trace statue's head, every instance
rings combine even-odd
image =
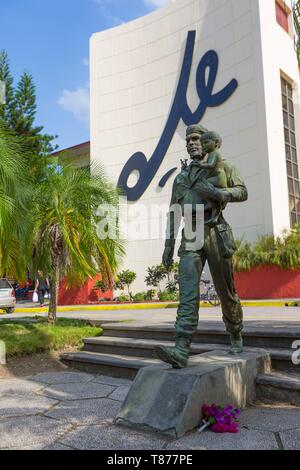
[[[215,150],[220,148],[222,144],[222,139],[220,135],[217,132],[213,131],[208,131],[204,133],[203,133],[201,137],[201,143],[203,151],[206,154],[214,151]]]
[[[186,132],[186,145],[187,151],[192,159],[197,159],[201,158],[202,154],[201,136],[205,133],[208,132],[207,129],[202,126],[198,124],[196,125],[191,125],[187,127]]]

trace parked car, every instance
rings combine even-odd
[[[15,292],[11,284],[8,280],[4,278],[0,278],[0,309],[5,310],[7,314],[8,313],[13,313],[15,308],[16,301]]]

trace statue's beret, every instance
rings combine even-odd
[[[202,135],[209,130],[199,124],[195,125],[191,125],[187,127],[186,132],[186,136],[187,136],[193,133],[197,133],[201,135]]]

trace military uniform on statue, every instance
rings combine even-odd
[[[204,205],[204,229],[203,244],[200,249],[191,248],[190,240],[186,238],[184,229],[178,254],[180,258],[179,269],[179,291],[180,299],[175,326],[176,334],[176,342],[175,347],[169,348],[160,346],[156,348],[157,356],[165,362],[169,363],[175,368],[183,368],[187,366],[191,342],[198,325],[200,293],[200,279],[204,265],[207,259],[216,290],[220,298],[224,324],[230,336],[231,345],[229,353],[238,355],[243,349],[242,335],[243,323],[243,313],[240,301],[235,289],[232,262],[232,255],[236,249],[231,228],[222,215],[227,203],[246,201],[248,196],[246,187],[237,170],[232,163],[222,158],[219,152],[222,142],[221,137],[215,132],[209,132],[200,125],[192,125],[186,129],[186,147],[191,159],[190,165],[183,165],[181,173],[177,175],[173,184],[172,194],[170,207],[179,204],[184,218],[184,209],[188,204],[193,206]],[[163,265],[170,266],[173,262],[174,250],[178,228],[178,222],[171,209],[168,215],[169,236],[166,240],[163,256]],[[192,212],[192,225],[197,231],[196,220],[196,213]]]

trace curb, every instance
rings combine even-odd
[[[82,311],[103,311],[126,310],[153,309],[174,308],[178,308],[178,302],[171,302],[167,303],[163,303],[147,304],[148,303],[109,305],[94,305],[62,306],[57,308],[57,312],[69,312],[81,310]],[[300,306],[300,301],[293,300],[261,301],[241,301],[242,307],[293,307]],[[16,308],[14,313],[45,313],[48,311],[47,307],[43,308],[35,307],[30,308]],[[211,308],[212,306],[206,302],[200,302],[200,307],[205,308]]]
[[[178,306],[178,303],[166,303],[144,304],[140,303],[139,304],[135,304],[103,305],[90,305],[66,306],[67,307],[62,306],[57,308],[57,312],[69,312],[81,310],[84,311],[97,311],[120,310],[127,310],[150,309],[172,308]],[[33,307],[31,308],[16,308],[14,313],[25,313],[23,312],[36,313],[47,312],[49,308],[45,307],[41,308],[37,307]]]

